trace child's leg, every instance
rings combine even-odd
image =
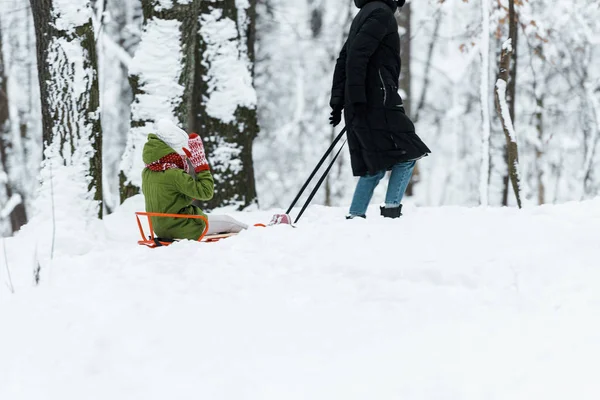
[[[374,190],[380,181],[385,175],[385,171],[381,171],[373,175],[367,175],[360,177],[355,190],[349,213],[354,216],[364,216],[373,194]]]
[[[399,163],[393,166],[387,189],[385,204],[385,208],[394,208],[400,205],[403,197],[412,175],[415,164],[415,161],[408,161]]]
[[[248,228],[248,225],[236,220],[230,216],[224,215],[214,215],[210,214],[206,216],[208,217],[209,227],[207,235],[222,233],[237,233]]]

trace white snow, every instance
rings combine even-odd
[[[523,210],[488,208],[419,208],[407,205],[401,220],[382,220],[374,206],[365,220],[344,221],[345,208],[310,207],[298,227],[253,228],[239,236],[212,244],[184,242],[153,250],[138,246],[133,212],[144,208],[140,195],[127,201],[116,213],[84,230],[61,218],[56,232],[69,231],[68,240],[57,240],[54,259],[50,261],[48,243],[36,237],[37,226],[29,224],[18,236],[5,240],[8,265],[0,264],[0,399],[146,399],[456,399],[465,400],[598,399],[600,386],[594,366],[600,356],[600,302],[597,234],[600,227],[600,200]],[[269,212],[238,213],[234,216],[249,223],[268,221]],[[37,254],[41,268],[41,284],[35,288],[31,282]],[[6,271],[11,271],[15,294],[8,291]]]
[[[139,47],[130,66],[130,74],[139,76],[141,85],[146,93],[138,96],[139,102],[132,105],[132,112],[138,114],[141,119],[155,120],[166,113],[165,118],[176,119],[170,112],[180,101],[184,88],[178,81],[181,74],[183,56],[180,49],[181,21],[155,18],[149,21],[142,35]]]
[[[76,27],[89,23],[93,15],[93,11],[89,0],[53,0],[52,3],[53,12],[55,19],[54,23],[57,29],[72,33]]]
[[[243,164],[241,158],[240,159],[241,149],[235,143],[231,143],[218,136],[209,138],[215,143],[213,152],[210,159],[212,170],[215,180],[219,181],[219,180],[228,178],[224,174],[239,174],[243,168]]]
[[[496,88],[500,104],[500,109],[504,120],[509,134],[510,140],[516,143],[517,139],[513,124],[512,119],[510,115],[508,104],[506,98],[507,82],[502,79],[498,79],[496,83]]]
[[[101,33],[101,38],[102,42],[112,54],[114,54],[123,65],[124,66],[129,69],[131,66],[133,59],[127,52],[127,51],[113,40],[110,36]]]
[[[153,132],[153,121],[163,118],[176,121],[175,108],[180,104],[185,89],[179,82],[182,68],[181,37],[181,22],[174,20],[168,20],[153,18],[147,22],[140,44],[130,65],[130,75],[137,75],[143,93],[137,95],[132,105],[132,113],[134,121],[149,121],[140,126],[132,127],[127,138],[126,149],[121,162],[120,169],[127,176],[127,181],[141,188],[141,172],[144,166],[142,159],[142,150],[148,134]]]
[[[33,213],[37,222],[46,221],[55,208],[60,208],[65,215],[85,224],[98,215],[99,202],[94,200],[95,188],[90,187],[90,162],[95,152],[94,145],[97,139],[93,130],[93,121],[99,119],[98,109],[90,111],[90,94],[95,77],[95,72],[89,65],[89,55],[83,46],[81,37],[75,37],[70,39],[58,37],[50,42],[46,61],[50,66],[47,71],[53,84],[48,85],[49,114],[57,121],[52,127],[52,141],[45,144],[44,159],[41,166],[40,178]],[[57,17],[57,22],[66,17],[62,30],[75,29],[89,20],[78,19],[74,16],[89,11],[89,7],[77,8],[79,3],[72,4],[73,9],[67,7],[66,1],[57,2],[55,10],[61,17]],[[68,25],[66,21],[71,21],[72,25]]]
[[[253,86],[251,65],[245,48],[246,40],[239,40],[238,24],[241,32],[245,31],[247,24],[247,19],[244,8],[238,8],[238,23],[229,18],[223,17],[221,9],[215,8],[209,13],[201,14],[200,19],[200,34],[206,46],[203,56],[202,63],[207,67],[208,72],[205,78],[208,86],[206,106],[206,111],[209,116],[222,121],[227,124],[235,121],[235,111],[240,107],[252,109],[256,107],[256,92]],[[248,6],[247,1],[237,1],[239,7],[243,5]]]
[[[6,202],[5,204],[0,207],[0,221],[7,218],[13,211],[18,205],[22,203],[22,197],[18,194],[13,194]],[[1,180],[0,178],[0,182],[1,184]],[[0,177],[1,179],[1,174]]]
[[[513,38],[510,38],[503,42],[501,49],[506,51],[509,52],[513,52],[512,39]]]
[[[517,137],[513,122],[510,113],[506,97],[507,83],[504,79],[498,79],[496,83],[497,98],[499,103],[500,110],[504,124],[504,128],[508,134],[510,141],[517,144]],[[514,162],[514,166],[517,178],[517,188],[520,198],[522,197],[521,176],[520,166],[517,158]],[[507,50],[511,45],[511,40],[507,40],[502,47]]]
[[[173,0],[156,0],[156,4],[155,6],[158,11],[168,10],[174,6]],[[194,0],[176,0],[176,3],[179,4],[184,5],[189,4]]]

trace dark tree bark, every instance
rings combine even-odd
[[[495,91],[496,106],[498,114],[502,123],[506,141],[506,145],[508,156],[508,167],[509,177],[512,184],[518,207],[522,208],[520,185],[519,166],[518,147],[515,135],[514,127],[510,113],[508,103],[506,98],[507,86],[506,82],[508,81],[510,72],[510,63],[512,51],[512,47],[509,40],[503,46],[500,63],[500,72]],[[508,0],[512,2],[515,0]]]
[[[198,132],[203,138],[207,155],[216,184],[214,199],[203,205],[208,209],[224,205],[236,205],[242,208],[256,202],[256,193],[252,160],[252,142],[258,131],[255,105],[238,107],[233,114],[233,120],[224,120],[211,115],[207,107],[210,97],[223,84],[213,73],[223,69],[223,65],[213,66],[224,55],[218,51],[221,46],[229,46],[233,43],[237,44],[234,49],[228,48],[225,56],[236,53],[240,60],[247,60],[247,73],[251,80],[253,75],[255,28],[255,1],[250,2],[250,8],[238,10],[235,0],[209,2],[197,0],[185,3],[176,1],[169,7],[160,7],[156,0],[142,0],[145,29],[152,29],[147,25],[150,20],[175,20],[180,22],[180,50],[183,55],[182,70],[177,83],[184,88],[183,95],[174,102],[172,111],[183,128],[190,132]],[[146,134],[150,132],[155,116],[143,110],[133,111],[132,116],[130,138],[126,152],[130,158],[137,157],[141,153]],[[121,201],[139,192],[139,172],[134,167],[120,172]],[[142,73],[129,76],[134,96],[134,104],[139,102],[138,97],[152,92],[150,78]],[[236,33],[235,37],[228,37],[221,43],[223,32],[230,33],[232,28]],[[202,31],[204,24],[212,24],[208,33]],[[174,57],[174,54],[160,54],[160,57]]]
[[[189,3],[179,3],[175,1],[172,7],[159,9],[156,0],[142,0],[142,7],[145,29],[149,29],[148,22],[154,19],[161,20],[175,20],[181,22],[180,33],[180,50],[183,55],[182,63],[183,67],[177,83],[184,87],[184,93],[174,106],[173,114],[177,117],[178,121],[183,128],[189,131],[193,130],[195,115],[193,97],[197,52],[197,37],[200,0],[195,0]],[[132,114],[130,135],[136,136],[128,151],[135,152],[141,154],[143,143],[145,139],[145,134],[150,133],[151,129],[145,129],[154,122],[153,116],[143,110],[138,113],[134,110]],[[120,191],[121,202],[134,195],[140,193],[139,178],[140,170],[120,171]],[[141,82],[151,83],[149,77],[142,77],[137,74],[132,74],[129,78],[134,98],[134,104],[139,102],[139,96],[149,93],[153,90]],[[159,57],[177,57],[177,54],[162,53]],[[136,132],[138,129],[145,132],[140,138]]]
[[[507,98],[510,114],[514,124],[515,118],[516,88],[518,65],[518,16],[515,9],[515,0],[509,0],[509,36],[512,42],[512,51],[511,62],[508,85],[507,88]]]
[[[69,30],[60,30],[55,22],[62,16],[55,14],[53,0],[30,0],[36,31],[38,68],[41,94],[44,150],[51,148],[64,160],[64,165],[69,166],[71,156],[77,151],[76,142],[82,140],[89,141],[93,149],[89,162],[87,177],[89,177],[88,190],[93,194],[93,198],[100,203],[98,215],[102,217],[102,135],[99,111],[99,93],[97,59],[94,30],[91,18],[80,25],[73,24]],[[61,43],[77,44],[81,46],[82,60],[69,60],[70,56],[61,45]],[[79,0],[81,7],[86,8],[89,4],[84,0]],[[85,84],[84,90],[80,89]]]
[[[7,180],[4,185],[7,200],[13,197],[13,195],[20,195],[21,201],[14,207],[9,216],[12,233],[16,232],[27,222],[27,218],[23,194],[18,192],[13,186],[10,177],[10,166],[8,160],[9,153],[12,146],[11,140],[9,108],[9,103],[7,87],[7,77],[5,73],[5,69],[3,55],[2,31],[0,26],[0,167],[0,171],[4,171],[7,176]]]
[[[412,91],[411,86],[412,82],[411,65],[411,53],[412,49],[411,42],[411,3],[407,3],[402,8],[397,19],[401,33],[401,72],[400,76],[399,87],[404,94],[403,99],[404,107],[408,116],[410,116],[412,111]]]
[[[516,83],[517,79],[518,57],[518,16],[516,12],[514,0],[509,0],[509,37],[512,42],[512,53],[509,66],[510,70],[508,78],[508,82],[506,95],[510,114],[514,126],[515,122]],[[507,206],[508,204],[509,180],[509,172],[507,171],[503,178],[503,190],[502,205]],[[508,148],[506,146],[503,151],[505,161],[508,166],[509,160]]]
[[[250,80],[253,80],[256,7],[256,0],[250,0],[248,8],[237,7],[235,0],[220,0],[214,2],[202,1],[200,5],[201,10],[200,33],[198,37],[198,61],[196,68],[194,105],[196,118],[193,129],[203,137],[207,154],[215,180],[215,194],[213,199],[204,205],[208,209],[223,206],[236,206],[239,210],[257,202],[257,197],[252,156],[252,144],[259,131],[257,120],[256,104],[238,104],[232,119],[226,120],[211,114],[207,106],[210,99],[224,82],[214,75],[222,66],[217,65],[230,50],[220,53],[220,49],[235,43],[238,59],[233,61],[247,62]],[[230,30],[234,27],[237,34],[225,41],[212,35],[211,30],[223,28]],[[253,82],[245,82],[246,87],[239,90],[252,90]]]
[[[399,87],[403,94],[403,102],[407,115],[412,116],[412,93],[411,54],[412,47],[411,44],[411,3],[407,3],[402,7],[401,11],[397,16],[397,20],[400,28],[401,36],[401,71],[399,83]],[[418,164],[414,168],[413,174],[406,190],[406,196],[412,196],[414,193],[414,187],[419,181],[420,176]]]
[[[544,127],[543,122],[544,98],[542,94],[538,97],[536,97],[537,110],[535,114],[535,124],[538,137],[538,142],[535,149],[536,171],[536,177],[538,196],[538,204],[542,205],[546,203],[545,187],[543,179],[543,172],[541,162],[543,155],[543,149],[542,149],[544,137]]]

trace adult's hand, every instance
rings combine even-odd
[[[335,97],[330,100],[330,105],[332,109],[329,120],[331,125],[335,127],[336,126],[341,122],[342,113],[343,107],[343,103],[341,99],[337,97]]]

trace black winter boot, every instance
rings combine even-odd
[[[381,215],[382,216],[388,218],[398,218],[402,215],[401,211],[402,207],[401,203],[398,207],[388,208],[387,208],[383,206],[380,207]]]

